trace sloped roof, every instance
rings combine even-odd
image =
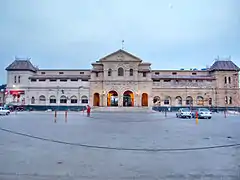
[[[216,60],[210,68],[209,71],[214,71],[218,70],[227,71],[240,71],[240,68],[235,64],[231,61],[229,60],[217,60],[217,62]]]
[[[108,58],[119,53],[122,53],[127,55],[135,59],[137,60],[135,61],[139,61],[142,62],[142,60],[134,55],[122,49],[120,49],[116,51],[100,59],[100,62],[103,61]]]
[[[30,71],[35,72],[37,71],[37,67],[36,69],[29,60],[16,60],[5,69],[8,71],[22,71],[20,70],[26,71]]]

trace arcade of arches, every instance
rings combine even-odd
[[[132,91],[128,90],[123,93],[124,94],[119,94],[117,91],[113,90],[112,90],[108,92],[105,97],[103,95],[103,98],[106,98],[106,104],[102,103],[101,99],[100,98],[100,94],[98,93],[94,93],[93,96],[93,106],[121,106],[128,107],[141,106],[145,106],[145,107],[149,106],[149,96],[147,93],[143,93],[140,98],[137,94],[136,96],[137,96],[136,98],[139,98],[140,103],[138,104],[134,104],[136,103],[135,100],[136,100],[134,94]],[[103,100],[104,102],[104,99]]]
[[[132,107],[137,106],[148,107],[149,105],[158,106],[191,106],[197,104],[195,105],[201,106],[208,105],[212,105],[212,98],[208,98],[208,100],[205,100],[202,96],[198,96],[194,98],[191,96],[187,96],[185,99],[180,96],[173,97],[167,96],[163,98],[160,98],[160,96],[154,96],[152,99],[152,104],[149,104],[150,101],[148,93],[144,93],[140,94],[141,95],[136,94],[136,98],[132,91],[128,90],[123,93],[119,93],[115,90],[111,90],[105,95],[107,96],[101,96],[101,97],[106,98],[106,102],[103,98],[103,103],[100,97],[100,93],[94,93],[93,96],[93,106],[113,106],[118,107],[116,106]],[[206,101],[205,103],[203,102]]]

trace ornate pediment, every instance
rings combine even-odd
[[[108,55],[100,59],[100,62],[122,62],[120,61],[125,62],[141,62],[143,61],[139,58],[121,49]]]

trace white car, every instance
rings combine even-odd
[[[176,117],[179,118],[191,118],[192,116],[191,112],[189,108],[180,108],[176,114]]]
[[[212,112],[210,111],[206,108],[198,108],[197,110],[192,113],[192,117],[195,118],[196,118],[196,114],[198,114],[198,118],[206,118],[211,119],[212,117]]]
[[[0,115],[9,115],[10,113],[10,111],[3,107],[0,107]]]

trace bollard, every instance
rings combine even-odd
[[[68,111],[65,111],[65,122],[67,122],[67,117]]]
[[[54,120],[55,124],[56,123],[57,117],[57,111],[55,111]]]
[[[196,124],[198,124],[198,112],[196,112]]]
[[[226,109],[224,112],[224,116],[226,119]]]
[[[167,111],[165,109],[165,117],[167,117]]]

